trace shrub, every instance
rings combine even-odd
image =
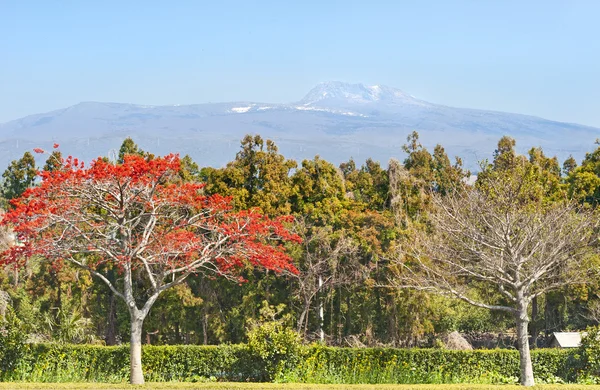
[[[260,363],[261,377],[262,380],[272,380],[282,376],[286,372],[295,369],[299,360],[299,354],[301,343],[299,334],[288,326],[286,326],[286,318],[276,319],[277,315],[284,309],[284,306],[280,306],[276,309],[264,302],[261,311],[261,315],[264,320],[260,323],[254,324],[248,333],[248,346],[250,354],[257,358]]]
[[[0,319],[0,365],[1,369],[0,374],[3,377],[6,372],[11,372],[20,363],[25,351],[25,343],[26,336],[22,329],[22,325],[20,320],[16,316],[11,308],[7,306],[4,319]]]
[[[354,348],[335,348],[316,345],[308,348],[293,375],[287,375],[292,380],[313,383],[459,383],[511,383],[519,378],[519,356],[516,350],[490,350],[456,351],[433,349]],[[531,352],[535,375],[538,382],[555,382],[575,380],[575,369],[569,365],[571,352],[562,350],[536,350]]]
[[[582,338],[580,346],[578,349],[579,376],[587,379],[593,382],[598,382],[600,378],[600,327],[596,326],[591,326],[586,329],[585,334]]]
[[[25,346],[25,354],[20,364],[5,376],[4,380],[40,382],[126,382],[129,377],[129,345],[115,346],[51,344],[31,344]],[[143,346],[142,357],[145,378],[150,381],[181,381],[196,382],[213,380],[234,381],[254,381],[258,379],[255,361],[245,345],[195,346]]]
[[[451,351],[436,349],[348,348],[325,347],[321,345],[297,346],[285,328],[272,330],[269,326],[256,329],[252,345],[186,346],[143,346],[143,359],[145,378],[152,382],[175,381],[199,382],[208,381],[250,381],[269,380],[312,383],[373,383],[514,383],[519,375],[519,356],[516,350]],[[129,351],[127,345],[112,347],[93,345],[25,344],[18,364],[10,366],[2,379],[38,382],[126,382],[129,375]],[[581,362],[577,357],[577,351],[553,350],[533,350],[532,355],[534,372],[539,383],[571,382],[579,379],[576,374]]]

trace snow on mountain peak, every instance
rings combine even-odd
[[[363,84],[355,84],[336,81],[318,83],[308,94],[299,102],[304,105],[323,104],[334,101],[340,103],[363,104],[379,102],[389,104],[405,104],[410,103],[414,104],[420,101],[398,89],[393,88],[381,85],[366,86]]]

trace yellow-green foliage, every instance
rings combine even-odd
[[[597,384],[600,380],[600,327],[597,326],[587,327],[585,336],[583,336],[579,350],[581,365],[584,369],[581,376],[586,376]]]
[[[262,357],[246,345],[222,345],[218,346],[147,346],[143,348],[143,360],[146,380],[153,382],[174,381],[190,382],[257,381],[272,378],[278,381],[316,383],[364,384],[423,383],[512,383],[517,381],[519,370],[517,350],[454,351],[427,349],[336,348],[319,346],[301,347],[294,353],[278,357],[283,359],[270,369],[279,367],[280,371],[267,371]],[[81,345],[26,345],[24,358],[16,363],[14,370],[2,372],[2,379],[6,381],[61,382],[124,382],[128,379],[129,351],[127,346],[112,347]],[[532,354],[535,375],[539,383],[575,382],[582,373],[577,351],[551,350],[534,350]]]
[[[22,326],[21,322],[13,313],[12,309],[8,308],[3,319],[0,315],[0,370],[11,370],[15,368],[18,361],[20,361],[24,353],[25,346],[24,343],[26,337],[21,330]]]
[[[250,355],[256,358],[262,373],[260,380],[272,380],[297,367],[298,363],[301,341],[299,334],[289,327],[285,325],[286,319],[275,319],[285,307],[283,305],[277,308],[272,307],[265,301],[261,310],[263,321],[255,324],[248,332],[248,348]]]
[[[289,381],[315,383],[491,383],[518,383],[519,369],[519,356],[516,350],[491,350],[457,351],[426,349],[358,348],[336,348],[315,346],[306,350],[306,355],[296,371],[296,376],[290,374]],[[576,380],[576,360],[571,358],[572,353],[562,350],[537,350],[532,352],[532,357],[536,379],[541,383],[567,382]]]
[[[66,389],[70,390],[95,389],[120,389],[124,390],[135,389],[149,389],[157,390],[180,389],[204,389],[237,390],[278,389],[303,390],[319,390],[323,389],[336,390],[518,390],[523,388],[522,386],[508,385],[451,384],[437,385],[335,385],[289,383],[285,384],[259,383],[234,383],[230,382],[216,383],[183,383],[179,382],[161,383],[148,383],[142,386],[135,386],[127,384],[76,383],[48,383],[44,384],[36,383],[13,383],[0,383],[0,389],[23,389],[27,390],[40,389]],[[588,385],[542,385],[535,388],[546,390],[599,390],[600,386]]]

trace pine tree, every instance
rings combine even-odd
[[[36,163],[33,155],[29,152],[25,152],[21,159],[12,161],[3,174],[2,193],[3,198],[7,201],[18,197],[28,188],[34,185],[37,174]]]
[[[147,156],[147,153],[140,149],[136,143],[131,139],[133,138],[127,137],[123,142],[119,150],[118,156],[117,163],[122,164],[124,160],[125,155],[132,155]]]
[[[56,150],[54,150],[47,159],[43,168],[44,171],[48,171],[51,172],[56,170],[61,169],[63,163],[62,159],[62,155],[60,151]]]

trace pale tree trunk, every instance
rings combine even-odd
[[[202,318],[203,338],[203,345],[207,345],[208,343],[208,318],[207,309],[204,309],[203,317]]]
[[[131,318],[131,330],[130,353],[130,359],[131,363],[130,370],[130,383],[136,385],[145,383],[142,368],[142,329],[144,317],[136,313],[132,313]]]
[[[516,316],[517,339],[520,358],[520,384],[524,386],[534,386],[535,383],[529,346],[528,327],[529,319],[527,315],[527,306],[518,305],[522,306]]]
[[[125,288],[126,292],[125,295],[127,303],[129,307],[131,326],[130,353],[130,383],[136,385],[145,383],[142,368],[142,335],[143,323],[150,310],[150,309],[158,297],[159,292],[156,293],[148,298],[142,309],[138,309],[132,294],[132,289],[130,284],[126,284]]]
[[[304,325],[304,321],[306,310],[306,306],[304,306],[304,307],[297,322],[297,332],[303,335],[304,337],[303,331]]]
[[[323,283],[323,279],[321,275],[320,274],[318,279],[319,295],[318,297],[319,301],[319,338],[321,343],[324,343],[325,336],[324,331],[324,311],[323,294],[322,289]]]
[[[297,332],[301,334],[302,334],[303,338],[306,334],[308,326],[308,316],[310,309],[311,301],[306,299],[305,300],[302,312],[301,312],[297,325]]]
[[[130,383],[133,385],[140,385],[145,383],[142,368],[142,336],[143,322],[150,309],[158,296],[157,292],[148,299],[141,310],[137,308],[135,299],[133,293],[133,282],[131,268],[131,264],[126,264],[124,276],[124,292],[123,297],[128,307],[130,315],[130,327],[131,331],[130,340]]]
[[[130,384],[145,384],[142,367],[142,335],[143,323],[150,310],[150,309],[158,297],[159,293],[154,293],[146,302],[141,310],[135,306],[135,301],[131,300],[129,302],[131,325],[130,358],[131,365],[130,368]]]

